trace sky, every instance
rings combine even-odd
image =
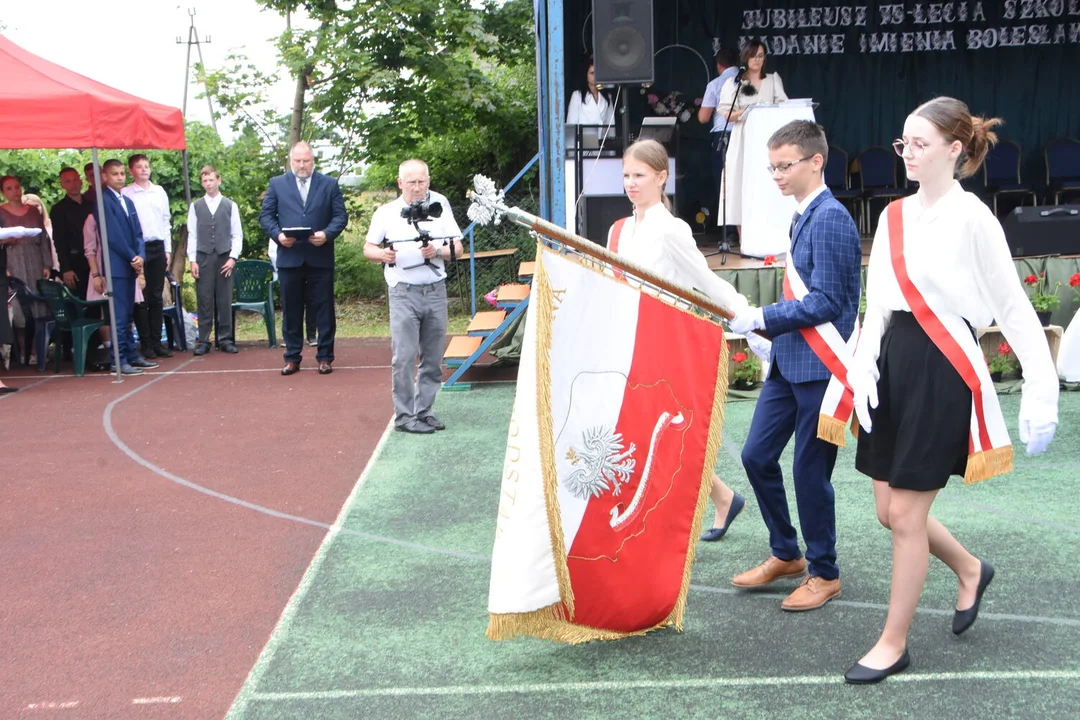
[[[276,72],[276,49],[270,40],[285,30],[285,18],[261,8],[255,0],[142,0],[108,0],[40,0],[32,1],[3,0],[3,35],[24,49],[90,78],[145,99],[180,108],[183,104],[186,53],[186,44],[192,19],[187,12],[193,10],[204,62],[209,69],[221,68],[229,51],[242,52],[263,72]],[[196,99],[203,88],[192,81],[188,91],[187,119],[209,123],[210,117],[206,99]],[[274,90],[271,100],[283,113],[291,106],[293,85],[286,78]],[[231,138],[227,118],[218,123],[218,130],[226,139]],[[191,47],[192,67],[198,59],[197,48]]]

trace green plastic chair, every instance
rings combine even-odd
[[[87,309],[94,307],[101,307],[107,305],[108,300],[86,301],[75,297],[62,283],[42,279],[37,282],[39,293],[48,305],[55,322],[50,340],[55,344],[54,357],[54,372],[59,374],[62,356],[62,333],[67,332],[72,334],[72,352],[75,376],[82,377],[85,373],[85,364],[88,345],[93,334],[97,329],[106,325],[106,321],[101,319],[86,317]]]
[[[262,314],[267,328],[269,347],[273,348],[277,346],[273,297],[273,267],[270,262],[261,260],[242,260],[237,262],[233,271],[234,299],[232,306],[234,333],[236,326],[236,310],[256,311]],[[212,318],[204,319],[200,317],[200,322],[212,321]]]

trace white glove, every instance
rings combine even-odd
[[[746,335],[746,340],[749,347],[754,354],[758,356],[764,367],[768,367],[771,359],[771,341],[755,333],[752,332]]]
[[[1021,419],[1019,427],[1019,433],[1021,441],[1027,444],[1027,456],[1034,456],[1043,453],[1048,447],[1056,432],[1057,423],[1052,422],[1046,423]]]
[[[870,409],[877,409],[879,402],[877,387],[879,376],[876,363],[856,358],[852,363],[847,376],[849,384],[853,392],[855,413],[861,427],[867,432],[872,432],[872,423],[870,415]]]
[[[748,336],[755,330],[764,328],[763,310],[758,307],[749,307],[744,311],[740,312],[733,317],[729,322],[729,326],[733,332],[741,335]]]

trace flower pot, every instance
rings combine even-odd
[[[1000,371],[995,371],[990,373],[991,380],[996,383],[1001,381],[1003,373]]]
[[[742,378],[737,378],[732,383],[732,387],[737,390],[744,391],[750,390],[755,387],[756,383]]]
[[[1042,326],[1045,327],[1049,326],[1052,313],[1052,311],[1037,311],[1036,314]]]

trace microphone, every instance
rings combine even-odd
[[[740,79],[747,71],[747,65],[740,65],[738,68],[738,72],[736,76],[736,80]]]

